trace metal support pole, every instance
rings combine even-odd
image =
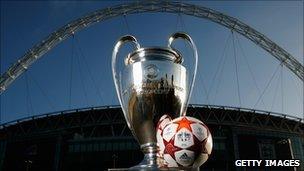
[[[236,160],[240,159],[239,154],[239,152],[238,145],[239,147],[238,143],[237,132],[236,134],[234,129],[232,135],[233,141],[234,155],[234,159]],[[236,171],[241,171],[241,168],[240,167],[236,167]]]
[[[59,137],[57,139],[55,152],[54,165],[54,171],[57,171],[61,168],[59,167],[60,165],[61,149],[62,136],[60,134]]]
[[[0,170],[3,170],[3,166],[5,158],[6,148],[7,141],[5,140],[1,141],[0,142]]]

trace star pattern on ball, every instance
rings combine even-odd
[[[181,148],[177,147],[176,147],[173,145],[174,143],[173,137],[169,142],[165,142],[166,147],[164,152],[167,154],[168,154],[175,159],[175,157],[174,153],[177,151],[181,150]]]
[[[180,129],[185,128],[191,131],[192,131],[192,129],[190,125],[193,123],[196,123],[192,121],[187,119],[187,117],[183,117],[182,119],[175,122],[173,122],[178,124],[178,127],[176,131],[177,133]]]

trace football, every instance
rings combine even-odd
[[[187,168],[190,167],[197,168],[207,161],[212,150],[212,137],[210,132],[207,126],[201,121],[195,118],[183,116],[175,119],[165,124],[163,128],[160,132],[157,139],[160,146],[160,152],[165,161],[166,165],[169,167],[183,167]]]

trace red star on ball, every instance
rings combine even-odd
[[[176,131],[177,133],[180,129],[185,128],[191,131],[192,131],[191,126],[189,126],[193,123],[195,123],[195,122],[188,120],[187,117],[184,117],[180,120],[173,123],[177,123],[178,125],[178,127]]]

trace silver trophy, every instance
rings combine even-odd
[[[161,116],[165,114],[175,118],[186,114],[186,110],[195,79],[198,57],[196,46],[189,35],[180,31],[170,36],[168,43],[168,47],[153,47],[141,48],[135,37],[128,35],[121,37],[115,45],[112,56],[112,69],[113,77],[119,101],[122,107],[123,113],[129,127],[132,133],[139,143],[144,156],[143,161],[136,166],[132,167],[131,170],[159,170],[162,166],[162,161],[158,155],[158,147],[156,139],[156,124]],[[172,44],[175,39],[184,39],[192,46],[194,59],[193,70],[191,74],[183,65],[183,58],[179,51],[172,48]],[[124,60],[120,60],[120,70],[118,67],[117,55],[121,46],[128,42],[132,42],[135,46],[135,51],[127,55]]]

